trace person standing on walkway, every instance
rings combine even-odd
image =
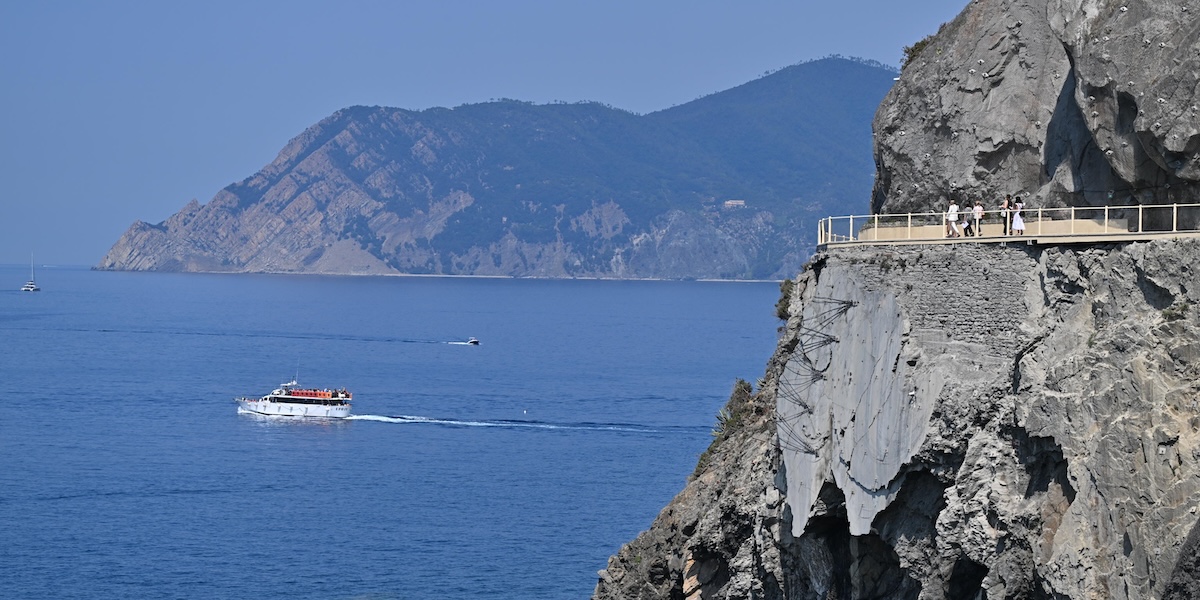
[[[951,199],[947,212],[945,213],[946,233],[946,237],[951,238],[955,238],[960,237],[957,224],[959,209],[959,207],[954,199]]]
[[[976,236],[982,236],[982,223],[984,216],[984,210],[981,199],[976,199],[973,211],[974,213],[974,230]]]
[[[1012,217],[1011,230],[1013,235],[1024,235],[1025,226],[1021,212],[1024,208],[1024,204],[1022,198],[1018,196],[1015,200],[1012,207]]]
[[[1011,194],[1006,194],[1005,198],[1001,201],[1000,210],[1000,215],[1003,227],[1003,235],[1008,236],[1010,233],[1010,229],[1009,210],[1011,206]]]

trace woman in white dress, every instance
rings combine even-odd
[[[1023,199],[1018,196],[1013,204],[1011,218],[1012,219],[1011,228],[1012,235],[1024,235],[1025,225],[1023,220],[1022,211],[1024,207]]]

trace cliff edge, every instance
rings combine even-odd
[[[838,598],[987,599],[1183,598],[1196,587],[1196,528],[1200,497],[1200,291],[1192,283],[1200,256],[1200,241],[1182,240],[1085,247],[977,246],[840,250],[818,255],[797,281],[786,329],[756,393],[735,393],[724,415],[738,415],[736,431],[722,434],[688,485],[648,530],[614,556],[600,576],[594,598]]]
[[[816,254],[794,284],[786,327],[757,390],[737,390],[721,416],[721,432],[688,484],[647,530],[613,556],[599,577],[594,599],[686,599],[1192,599],[1200,590],[1200,289],[1194,284],[1200,239],[1089,245],[955,245],[845,248]],[[1133,3],[1102,0],[975,0],[936,34],[914,45],[900,79],[876,112],[874,213],[938,211],[948,198],[994,200],[1006,193],[1032,195],[1032,206],[1120,205],[1196,202],[1200,194],[1200,7],[1192,0]]]

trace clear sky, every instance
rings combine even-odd
[[[21,264],[33,251],[39,264],[94,265],[135,219],[159,223],[194,197],[204,204],[226,185],[244,179],[270,162],[289,139],[338,109],[353,105],[379,105],[418,109],[510,98],[538,102],[591,100],[643,114],[748,82],[767,71],[836,53],[898,65],[904,47],[933,32],[965,7],[968,0],[740,0],[408,0],[137,2],[124,1],[82,2],[49,0],[0,2],[0,263]]]

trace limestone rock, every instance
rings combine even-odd
[[[610,561],[595,598],[1000,599],[1182,598],[1200,586],[1195,550],[1200,527],[1200,289],[1192,284],[1200,257],[1200,240],[1178,240],[1084,247],[995,246],[991,245],[842,249],[818,255],[797,281],[786,328],[752,404],[755,416],[720,442],[693,480],[651,527]]]
[[[912,58],[875,117],[877,176],[871,205],[874,212],[920,212],[944,209],[946,196],[982,200],[991,209],[1005,193],[1028,194],[1034,207],[1195,202],[1200,193],[1200,72],[1200,6],[1192,0],[1125,2],[1093,0],[975,0],[941,30]]]

